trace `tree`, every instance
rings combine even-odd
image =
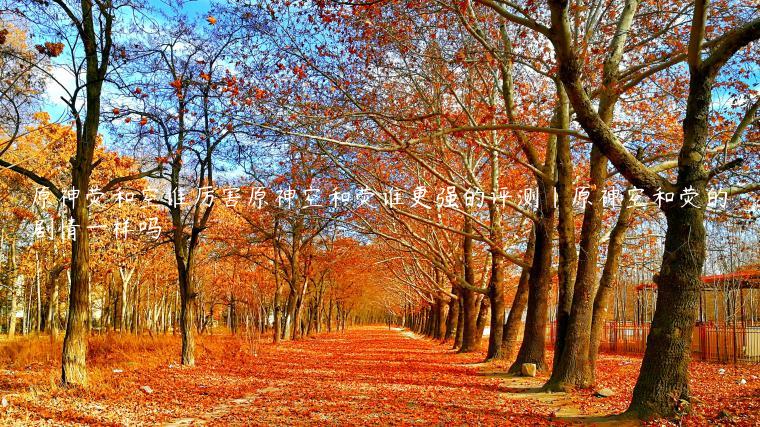
[[[523,257],[507,252],[502,240],[501,208],[496,189],[502,189],[506,180],[498,171],[499,157],[508,157],[511,150],[501,147],[507,130],[537,131],[534,127],[517,124],[493,125],[498,109],[498,80],[491,79],[497,71],[489,57],[450,40],[426,44],[415,37],[432,36],[452,18],[399,8],[389,8],[399,26],[392,28],[378,27],[368,28],[366,23],[378,15],[382,9],[374,6],[354,8],[355,15],[342,12],[350,6],[325,7],[293,18],[309,22],[295,31],[291,25],[270,36],[274,44],[303,37],[304,42],[284,44],[280,60],[295,62],[293,67],[314,72],[313,89],[294,93],[289,85],[278,94],[289,103],[305,106],[308,112],[300,116],[289,116],[287,123],[266,124],[265,128],[283,134],[311,138],[322,147],[334,150],[329,154],[349,178],[379,197],[387,186],[398,186],[399,182],[385,177],[383,171],[371,171],[363,164],[361,173],[356,172],[356,162],[343,148],[366,151],[384,162],[397,162],[396,152],[410,159],[403,165],[421,171],[404,184],[415,185],[414,179],[455,189],[460,197],[471,191],[482,191],[489,205],[492,225],[481,219],[479,209],[455,212],[464,216],[460,226],[437,225],[462,237],[461,273],[449,266],[438,270],[455,283],[465,304],[463,328],[467,339],[460,350],[473,351],[476,341],[475,320],[480,310],[480,294],[491,293],[492,330],[500,332],[503,321],[503,282],[500,278],[504,259],[518,265],[524,265]],[[495,268],[490,292],[474,284],[473,240],[486,242],[495,256],[490,257]],[[349,50],[350,65],[332,63],[333,54],[325,46],[305,41],[322,38],[324,23],[341,41],[340,48]],[[537,173],[545,189],[543,167],[553,174],[553,156],[548,156],[546,166],[529,144],[523,144],[533,156],[527,167]],[[435,226],[443,220],[421,210],[413,212],[395,209],[394,216]],[[377,68],[387,70],[392,79],[355,84],[356,76],[370,75]],[[536,215],[508,200],[505,205],[535,221]],[[404,59],[404,68],[384,56],[385,49]],[[320,136],[317,127],[330,123],[331,136]],[[328,106],[322,115],[313,113],[318,100]],[[534,283],[548,284],[548,275],[534,275]],[[491,357],[501,350],[502,344],[491,344]],[[419,251],[443,263],[434,251]],[[333,96],[317,90],[329,86]],[[547,256],[541,255],[539,265],[546,266]],[[542,312],[533,301],[530,312]],[[499,342],[499,333],[495,332],[490,340]],[[328,117],[318,125],[313,118]],[[490,156],[491,161],[484,166],[480,162]],[[547,139],[547,144],[554,144],[552,137]],[[544,203],[548,210],[554,204]],[[456,102],[443,102],[448,97]]]
[[[25,32],[3,18],[11,18],[0,12],[0,98],[7,107],[0,111],[0,155],[10,149],[13,143],[23,132],[23,126],[27,124],[33,110],[38,104],[41,91],[43,74],[40,69],[49,57],[45,55],[36,55],[36,51],[27,45],[29,41]],[[46,53],[55,54],[55,47],[52,51],[43,47]]]
[[[688,42],[687,61],[690,79],[686,113],[683,122],[683,142],[679,153],[677,182],[672,183],[648,169],[621,144],[605,122],[602,112],[593,107],[581,81],[581,69],[577,52],[572,46],[567,2],[551,1],[551,40],[555,48],[560,76],[580,123],[598,148],[629,181],[654,200],[661,189],[681,195],[680,200],[662,205],[668,225],[663,260],[657,280],[659,286],[658,301],[640,374],[628,412],[644,418],[675,415],[680,399],[688,400],[688,365],[692,332],[696,314],[696,305],[705,255],[704,213],[707,202],[707,183],[714,176],[737,165],[740,159],[721,164],[711,169],[707,168],[706,152],[712,91],[716,77],[723,66],[742,48],[760,37],[760,20],[756,19],[726,32],[709,45],[704,42],[705,26],[708,19],[708,3],[700,1],[695,4]],[[695,203],[683,203],[683,194],[693,194]],[[635,9],[637,2],[629,2],[626,7]]]
[[[160,177],[168,190],[168,196],[157,197],[155,189],[149,194],[142,193],[139,197],[166,208],[171,219],[172,231],[168,236],[174,249],[181,301],[180,325],[182,336],[182,365],[195,365],[194,318],[198,293],[193,275],[196,267],[196,256],[214,209],[216,159],[227,144],[233,144],[242,124],[234,119],[242,84],[226,64],[239,41],[238,29],[241,24],[229,18],[227,25],[212,28],[204,32],[196,31],[187,17],[178,17],[177,26],[168,33],[147,39],[138,39],[124,59],[125,65],[116,80],[123,97],[133,101],[113,106],[111,119],[116,125],[116,134],[133,138],[136,147],[155,154],[153,164],[158,168],[167,167],[167,172]],[[163,32],[160,25],[145,29],[150,33]]]
[[[648,167],[651,160],[639,159],[621,144],[621,138],[614,134],[614,109],[623,95],[664,70],[669,70],[688,57],[679,50],[683,45],[679,37],[665,34],[677,34],[684,21],[675,18],[676,14],[636,2],[624,2],[608,17],[610,24],[603,24],[604,16],[592,13],[594,8],[575,7],[568,2],[550,2],[550,16],[530,6],[478,0],[477,3],[492,11],[501,18],[521,28],[520,33],[531,40],[545,37],[554,48],[559,76],[578,121],[594,143],[590,155],[591,192],[585,209],[576,279],[574,287],[563,286],[565,297],[570,296],[572,303],[560,295],[560,320],[554,370],[546,388],[555,389],[577,386],[586,387],[593,383],[593,362],[596,356],[594,325],[601,324],[602,305],[619,256],[617,239],[624,233],[630,210],[622,209],[610,243],[601,285],[597,286],[596,271],[597,247],[600,240],[601,210],[601,189],[609,176],[606,171],[607,157],[622,175],[654,200],[658,191],[680,194],[686,190],[705,193],[678,177],[679,185],[671,185],[657,174],[675,166],[671,161]],[[637,53],[647,58],[655,51],[659,52],[656,59],[644,64],[637,64],[632,59]],[[568,277],[568,257],[561,254],[560,277]],[[569,242],[565,226],[568,221],[560,221],[560,239]],[[702,161],[715,150],[704,150],[704,140],[699,156]],[[600,128],[609,139],[606,147],[600,143]],[[719,45],[719,38],[704,45],[710,50]],[[689,97],[687,113],[687,122],[693,105]],[[647,11],[648,20],[637,19],[644,14],[640,6]],[[661,150],[667,152],[667,141],[662,141]],[[563,305],[566,318],[566,330],[562,320]],[[671,215],[679,217],[687,214],[680,211]],[[599,100],[598,108],[591,105],[592,100]],[[667,255],[663,267],[673,260]],[[696,272],[691,286],[699,282]],[[651,351],[662,354],[663,346]],[[694,319],[686,317],[683,321],[692,324]],[[750,191],[750,186],[738,191]],[[653,116],[649,120],[654,123],[657,119]],[[468,1],[463,10],[470,8]],[[697,42],[698,50],[703,42]],[[635,175],[640,179],[630,180]],[[681,334],[690,337],[690,332]]]
[[[64,384],[83,385],[87,383],[87,376],[85,367],[88,314],[88,285],[90,253],[89,209],[86,196],[89,192],[92,173],[100,162],[94,155],[98,140],[101,112],[101,100],[114,46],[113,33],[117,10],[126,6],[110,2],[96,2],[85,0],[77,3],[64,0],[54,0],[52,9],[44,2],[34,2],[21,12],[38,30],[40,34],[64,39],[66,44],[59,41],[49,41],[37,48],[41,55],[57,57],[68,47],[75,87],[69,88],[57,81],[68,95],[63,101],[73,121],[76,134],[76,150],[71,159],[71,184],[73,193],[65,192],[42,175],[21,166],[0,159],[0,165],[25,176],[39,185],[46,187],[57,198],[63,200],[65,194],[78,197],[68,197],[67,208],[75,226],[75,237],[71,242],[71,284],[66,334],[64,339],[62,363],[62,380]],[[103,187],[103,191],[111,190],[119,183],[146,176],[149,172],[115,178]]]

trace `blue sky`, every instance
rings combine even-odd
[[[43,100],[43,110],[49,113],[53,121],[65,122],[71,119],[66,105],[62,102],[61,97],[68,98],[68,94],[75,88],[74,75],[59,65],[68,59],[65,54],[52,62],[60,66],[54,66],[51,72],[55,79],[48,79],[46,85],[46,96]],[[182,12],[191,17],[196,17],[200,20],[204,19],[212,6],[212,2],[208,0],[182,0]],[[173,0],[147,0],[148,9],[170,13],[173,7],[177,2]],[[101,130],[107,145],[110,138],[104,126]],[[125,20],[132,19],[130,10],[124,9],[123,14],[130,13],[130,16],[125,16]],[[160,21],[164,19],[158,17],[158,13],[153,14]],[[173,25],[170,21],[165,25]],[[118,44],[118,34],[115,38]]]

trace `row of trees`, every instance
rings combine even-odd
[[[548,391],[592,386],[598,349],[629,229],[665,229],[662,262],[657,274],[658,300],[644,360],[629,412],[640,417],[673,416],[688,395],[687,363],[705,254],[705,222],[744,217],[758,183],[752,174],[757,162],[757,93],[753,89],[760,21],[751,2],[548,1],[358,2],[262,2],[219,5],[205,13],[183,11],[184,2],[161,7],[95,0],[55,0],[16,6],[3,15],[3,94],[13,106],[59,103],[60,120],[36,119],[19,107],[1,115],[3,184],[8,187],[5,284],[13,296],[25,261],[37,289],[47,276],[47,292],[37,291],[36,317],[48,319],[57,295],[69,295],[62,367],[63,383],[86,384],[86,336],[98,298],[101,327],[170,330],[176,321],[182,336],[182,364],[194,365],[194,333],[223,318],[234,331],[243,320],[250,330],[272,328],[274,342],[344,325],[352,312],[357,319],[397,321],[453,343],[461,352],[478,351],[484,328],[489,327],[487,358],[512,361],[511,372],[530,362],[546,370],[547,321],[555,317],[558,330]],[[162,227],[154,238],[99,239],[90,226],[103,217]],[[74,225],[70,247],[20,238],[40,217]],[[69,198],[69,187],[87,194],[127,194],[140,208],[123,207],[116,199],[94,209],[88,197]],[[38,193],[28,190],[28,179],[49,191],[57,201],[49,210],[20,210]],[[46,101],[38,88],[45,84],[66,95]],[[64,276],[71,280],[66,292],[53,293]],[[26,32],[34,32],[35,48],[27,46]]]
[[[390,188],[401,188],[405,197],[421,202],[405,206],[379,206],[385,215],[361,222],[364,232],[380,237],[400,257],[395,276],[420,296],[422,316],[406,313],[406,319],[437,337],[455,335],[459,351],[474,351],[490,311],[488,358],[513,358],[512,372],[529,362],[544,370],[550,288],[556,270],[558,335],[551,378],[544,388],[556,390],[592,386],[599,342],[628,229],[636,221],[664,226],[663,262],[654,279],[660,289],[647,349],[629,413],[641,417],[676,414],[681,400],[688,401],[688,359],[705,255],[705,215],[720,216],[707,208],[719,197],[739,196],[732,206],[741,206],[758,184],[750,173],[756,161],[757,101],[750,70],[758,59],[752,44],[760,35],[756,9],[741,2],[715,3],[565,2],[440,1],[417,5],[395,2],[335,4],[285,14],[261,32],[278,48],[278,60],[290,64],[269,80],[273,86],[292,70],[301,83],[280,93],[275,102],[300,112],[286,117],[270,117],[267,130],[311,139],[353,182],[379,196]],[[510,270],[517,285],[507,316],[506,275]],[[535,191],[532,205],[517,195],[528,186]],[[714,102],[711,95],[718,90],[730,101]],[[619,204],[617,209],[604,209],[611,199]],[[586,189],[577,208],[578,186]],[[525,337],[516,349],[520,327]]]
[[[228,185],[272,185],[299,184],[310,169],[289,172],[287,167],[261,167],[257,158],[267,147],[244,147],[257,140],[247,121],[240,118],[260,93],[234,74],[243,23],[253,22],[253,16],[227,14],[226,26],[197,27],[181,10],[183,5],[168,9],[137,8],[128,2],[33,2],[4,12],[3,23],[14,32],[2,40],[5,94],[20,107],[28,96],[62,116],[54,121],[45,112],[31,118],[18,109],[3,122],[3,184],[6,188],[3,214],[10,218],[3,226],[4,284],[8,298],[8,332],[15,330],[19,293],[29,302],[36,290],[36,308],[26,303],[25,316],[42,318],[30,329],[55,331],[60,323],[66,328],[61,375],[64,384],[86,384],[86,339],[89,328],[182,332],[182,364],[194,365],[194,332],[212,328],[218,304],[226,306],[225,322],[235,330],[242,319],[250,330],[273,324],[276,338],[293,338],[326,328],[343,327],[361,298],[377,299],[382,279],[372,284],[368,273],[343,266],[356,256],[371,259],[373,250],[355,239],[342,237],[340,226],[317,215],[284,212],[270,194],[255,205],[241,201],[243,208],[206,201],[206,193],[221,198],[220,180]],[[244,176],[217,178],[233,162]],[[47,99],[35,87],[45,84],[49,93],[65,93],[60,99]],[[294,147],[281,155],[308,156],[307,150]],[[30,31],[43,43],[28,47]],[[170,19],[176,24],[167,33],[163,28]],[[69,300],[61,312],[60,298]],[[51,106],[62,100],[64,109]],[[50,199],[43,202],[41,188]],[[131,34],[117,40],[115,34]]]

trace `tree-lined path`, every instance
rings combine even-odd
[[[103,424],[242,424],[382,424],[467,424],[544,423],[557,407],[519,396],[509,397],[510,380],[483,373],[481,353],[456,354],[443,345],[395,328],[364,327],[274,346],[268,343],[252,347],[248,343],[226,337],[208,337],[198,342],[202,356],[195,368],[184,368],[171,362],[179,340],[145,338],[143,347],[132,348],[104,340],[92,340],[93,376],[97,379],[87,391],[59,389],[45,390],[44,376],[55,375],[52,360],[49,372],[8,371],[0,377],[0,388],[14,390],[0,424],[14,420],[23,424],[68,423]],[[34,396],[26,392],[30,388],[40,390]]]
[[[390,0],[0,0],[0,425],[162,424],[521,425],[590,421],[607,414],[647,423],[760,425],[760,148],[760,11],[755,0],[644,1],[640,0],[469,0],[417,2]]]
[[[0,410],[0,425],[310,425],[541,425],[583,422],[593,417],[619,412],[630,398],[640,358],[605,355],[600,362],[599,384],[614,388],[614,396],[600,399],[591,391],[568,394],[537,392],[547,375],[536,378],[516,377],[506,374],[507,365],[500,362],[482,363],[485,351],[461,354],[450,350],[450,346],[395,327],[364,326],[274,345],[264,337],[257,342],[227,335],[201,336],[198,343],[199,360],[196,367],[183,367],[176,363],[176,354],[181,345],[179,336],[127,338],[111,335],[91,337],[89,356],[92,360],[93,383],[86,389],[62,388],[54,381],[60,361],[46,356],[59,350],[43,338],[0,345],[0,388],[4,403]],[[688,419],[690,426],[731,420],[739,425],[753,425],[757,420],[757,395],[760,383],[750,367],[722,369],[720,365],[692,362],[692,386],[699,401],[698,414]]]
[[[354,328],[343,334],[332,334],[313,340],[291,343],[280,348],[264,348],[261,357],[267,360],[259,375],[241,380],[240,388],[252,391],[206,412],[195,413],[192,418],[175,420],[174,425],[189,422],[276,424],[306,423],[351,424],[501,424],[512,420],[541,422],[542,406],[529,401],[508,402],[502,380],[482,374],[478,366],[480,355],[457,355],[443,346],[397,329],[390,330],[381,327]]]

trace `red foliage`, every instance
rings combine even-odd
[[[90,365],[90,386],[86,389],[62,389],[55,385],[60,361],[60,343],[44,338],[22,339],[0,345],[0,387],[9,405],[0,408],[0,424],[49,422],[56,425],[89,424],[106,425],[160,423],[180,419],[226,424],[298,424],[383,425],[432,424],[463,425],[556,425],[581,419],[584,415],[599,416],[624,411],[629,400],[641,360],[633,357],[602,355],[597,372],[598,387],[609,387],[616,392],[611,398],[594,398],[592,390],[573,393],[562,399],[547,398],[546,394],[531,396],[513,385],[524,379],[503,377],[497,365],[483,367],[497,375],[489,375],[480,368],[484,353],[456,354],[445,345],[384,327],[367,327],[274,345],[252,341],[227,335],[198,337],[198,364],[194,369],[178,366],[175,359],[179,351],[179,336],[160,337],[107,335],[91,337],[88,358]],[[758,398],[760,383],[756,366],[732,367],[696,362],[691,366],[692,393],[697,399],[695,413],[682,419],[688,425],[758,425]],[[571,418],[555,418],[559,413],[572,414]],[[527,379],[539,385],[545,378]],[[140,389],[148,385],[150,394]],[[659,419],[655,425],[669,424]]]
[[[56,57],[62,54],[64,48],[64,44],[59,42],[45,42],[44,45],[36,45],[35,47],[38,52],[49,57]]]

